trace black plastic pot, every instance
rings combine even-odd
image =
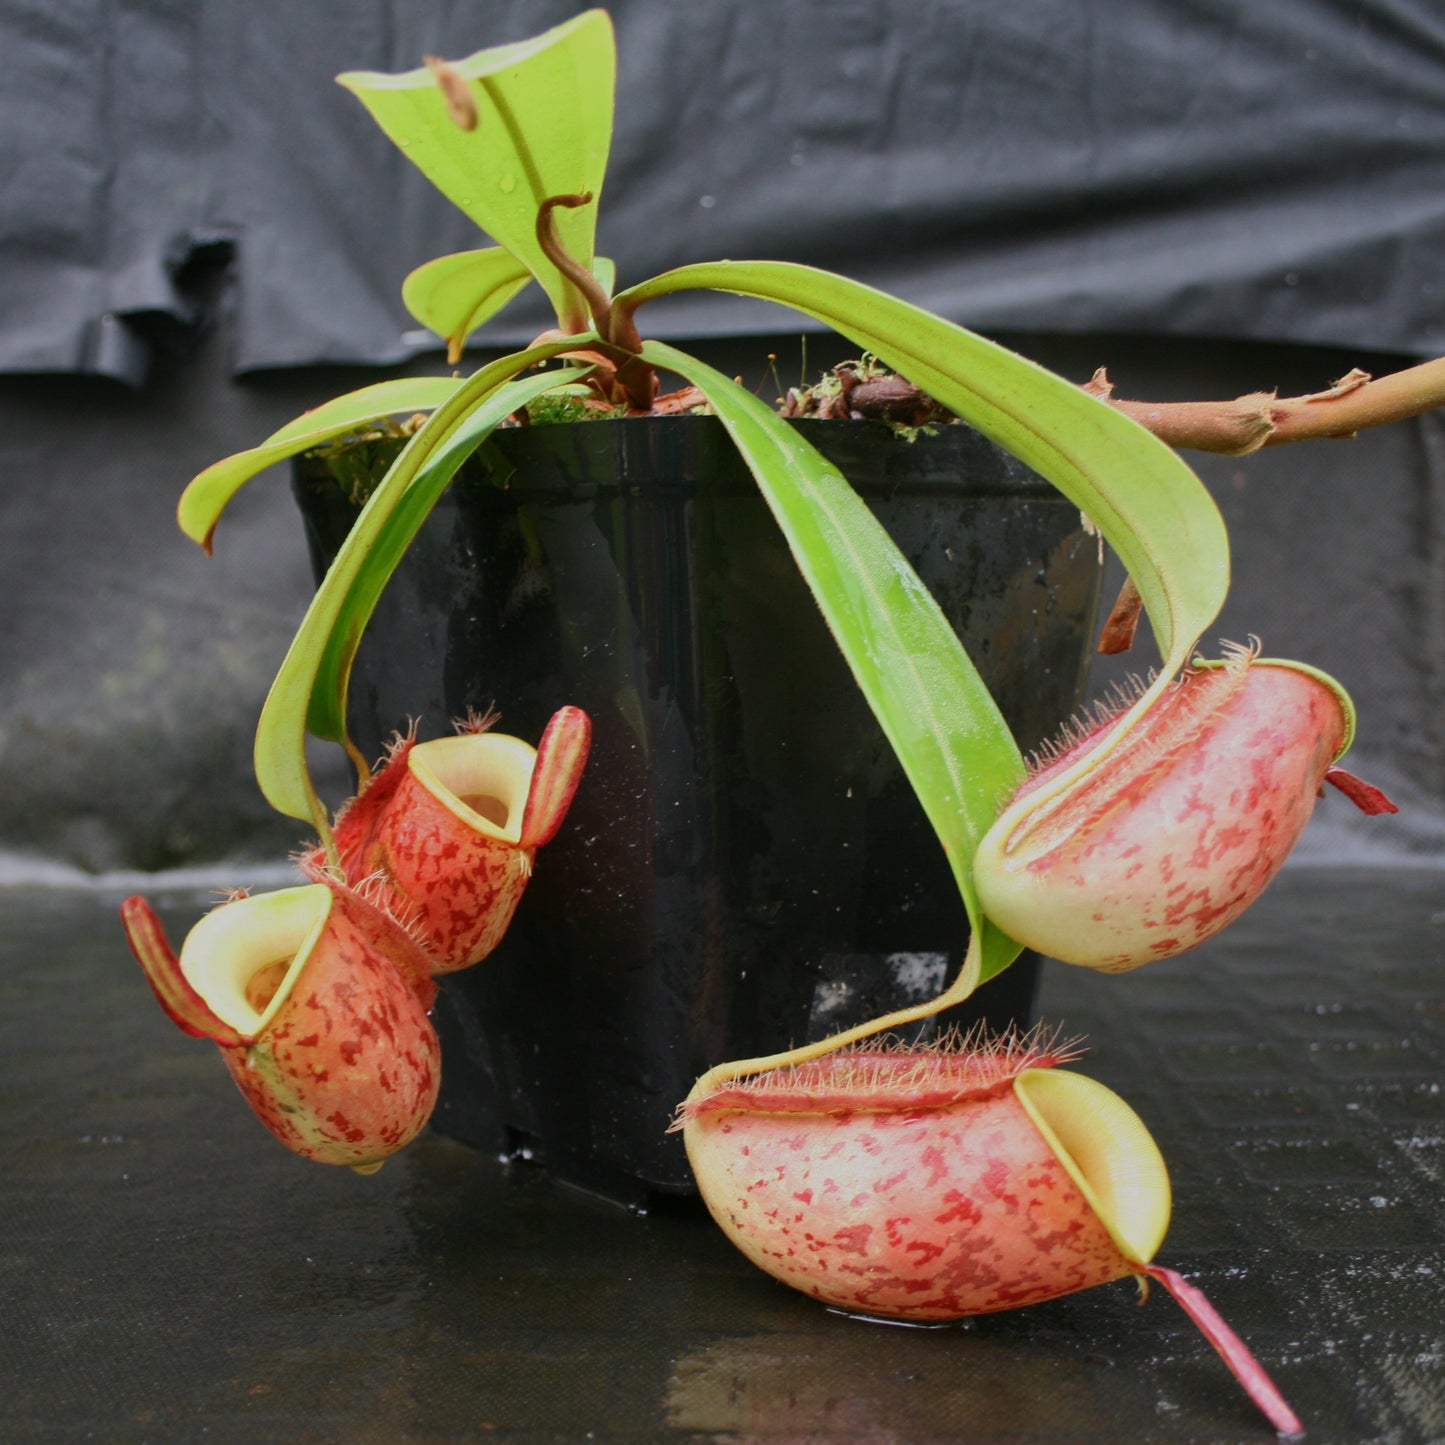
[[[935,994],[960,963],[968,923],[936,838],[846,668],[752,480],[715,419],[679,416],[498,431],[452,485],[394,579],[361,646],[351,687],[352,735],[371,756],[414,716],[424,737],[448,732],[451,718],[496,704],[505,730],[535,741],[555,707],[576,703],[593,717],[595,742],[585,778],[562,834],[544,850],[508,938],[488,961],[446,981],[437,1012],[446,1065],[436,1127],[484,1150],[533,1152],[561,1175],[636,1203],[647,1190],[686,1191],[692,1185],[679,1137],[665,1133],[673,1110],[701,1070],[724,1059],[780,1049]],[[798,424],[867,497],[958,628],[1026,750],[1052,734],[1078,703],[1098,599],[1101,549],[1070,502],[977,434],[958,425],[907,444],[877,423],[812,421]],[[320,460],[299,467],[297,491],[319,571],[357,514]],[[1031,1020],[1038,962],[1023,958],[947,1022]]]

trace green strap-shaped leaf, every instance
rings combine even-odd
[[[856,282],[804,266],[771,262],[721,262],[679,268],[625,292],[616,302],[626,305],[685,289],[708,288],[776,301],[823,321],[868,350],[1053,482],[1097,524],[1139,587],[1164,660],[1161,683],[1187,662],[1194,645],[1222,607],[1229,583],[1228,541],[1218,510],[1197,477],[1173,451],[1115,409],[1033,363],[939,317]]]
[[[209,551],[214,528],[233,496],[247,480],[279,461],[289,458],[364,426],[390,416],[434,410],[454,394],[462,383],[453,378],[421,377],[384,381],[332,400],[294,419],[256,446],[218,461],[196,476],[185,489],[178,505],[177,516],[181,531]]]
[[[973,925],[983,936],[982,978],[998,972],[1016,957],[1020,947],[981,917],[972,886],[971,861],[978,841],[994,820],[997,800],[1017,786],[1025,772],[1015,741],[987,689],[937,603],[876,517],[836,468],[769,407],[722,374],[663,344],[648,342],[644,359],[684,377],[703,390],[751,469],[863,693],[895,751],[943,845]]]
[[[544,255],[535,234],[539,206],[546,198],[561,194],[600,194],[610,142],[615,78],[615,48],[611,23],[604,11],[591,10],[530,40],[484,50],[449,65],[475,111],[475,124],[466,129],[454,119],[435,75],[426,67],[400,74],[350,72],[337,78],[360,99],[386,133],[443,193],[534,274],[552,299],[562,330],[579,331],[589,324],[579,292]],[[558,233],[567,252],[585,267],[592,263],[596,206],[554,212]]]
[[[378,540],[389,535],[390,522],[422,468],[490,397],[520,372],[562,353],[598,342],[594,332],[532,347],[494,361],[460,383],[450,398],[411,439],[362,510],[317,591],[270,689],[256,733],[254,758],[257,781],[270,804],[285,815],[311,821],[324,840],[330,834],[325,810],[315,791],[305,760],[305,739],[315,697],[334,699],[317,704],[316,715],[323,725],[322,737],[342,738],[346,673],[364,618],[360,600],[380,590],[369,560]],[[565,382],[576,374],[570,370],[547,376],[537,390]],[[497,419],[517,406],[520,392],[507,395]],[[318,683],[324,667],[328,681]]]
[[[468,336],[499,311],[532,279],[528,268],[503,248],[490,248],[443,255],[409,272],[402,285],[402,300],[413,317],[447,342],[449,363],[458,361]]]
[[[525,266],[508,252],[498,247],[444,255],[413,270],[403,282],[402,299],[412,316],[447,342],[449,362],[458,362],[469,336],[500,310],[533,278]],[[594,258],[592,271],[609,295],[615,285],[615,265],[609,258]]]

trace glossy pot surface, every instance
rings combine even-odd
[[[691,1187],[679,1137],[664,1130],[697,1074],[719,1060],[786,1047],[938,992],[960,961],[968,924],[937,840],[854,683],[753,482],[715,418],[677,416],[497,431],[449,488],[383,598],[357,658],[351,689],[351,732],[369,756],[414,716],[424,737],[448,733],[452,717],[496,706],[502,730],[535,741],[555,707],[574,703],[592,715],[595,739],[585,778],[563,831],[544,851],[509,935],[491,959],[446,981],[437,1014],[446,1057],[438,1127],[484,1149],[529,1148],[559,1172],[617,1195]],[[876,423],[801,421],[796,424],[862,491],[957,627],[1026,752],[1054,733],[1079,702],[1098,601],[1101,549],[1070,502],[975,432],[957,425],[907,444]],[[320,460],[300,464],[296,489],[320,570],[357,514]],[[1026,957],[980,993],[954,1022],[1030,1020],[1038,965]]]

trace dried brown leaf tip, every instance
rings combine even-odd
[[[479,111],[470,85],[455,68],[439,57],[427,54],[424,59],[442,93],[449,118],[463,131],[475,130],[479,122]]]
[[[1101,632],[1095,651],[1101,655],[1118,655],[1129,651],[1133,646],[1143,607],[1142,597],[1133,579],[1126,578]]]

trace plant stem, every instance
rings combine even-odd
[[[1325,391],[1285,399],[1271,393],[1255,393],[1224,401],[1154,403],[1114,398],[1106,372],[1101,368],[1084,388],[1140,423],[1170,446],[1241,456],[1263,447],[1311,439],[1352,437],[1362,430],[1395,422],[1445,406],[1445,358],[1437,358],[1376,379],[1360,369],[1353,370]]]

